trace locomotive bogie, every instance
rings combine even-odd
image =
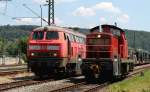
[[[29,60],[29,65],[31,69],[31,71],[35,73],[36,75],[38,73],[42,75],[47,74],[51,74],[56,72],[54,71],[62,71],[65,66],[66,61],[64,60],[66,59],[60,58],[45,58],[43,59],[39,58],[35,58],[37,59],[33,59]]]
[[[112,73],[113,68],[113,64],[112,64],[111,60],[107,59],[105,60],[107,62],[104,62],[104,60],[102,59],[84,59],[83,62],[84,62],[81,67],[82,67],[82,74],[86,76],[84,77],[88,80],[90,79],[88,78],[93,79],[100,78],[104,78],[104,77],[108,79],[110,79],[110,76],[114,75]]]

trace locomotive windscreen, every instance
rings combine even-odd
[[[35,40],[42,40],[44,37],[44,32],[42,31],[37,31],[33,33],[32,39]]]
[[[46,39],[49,40],[54,39],[58,39],[59,38],[58,33],[57,31],[48,31],[46,34]]]
[[[34,33],[33,31],[32,39],[35,40],[43,40],[45,37],[46,40],[57,39],[59,38],[58,32],[56,31],[46,31],[48,32],[40,31],[35,31]],[[46,34],[46,36],[43,35]]]

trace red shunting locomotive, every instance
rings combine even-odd
[[[123,76],[127,74],[131,71],[133,70],[133,60],[129,59],[128,56],[128,45],[125,33],[122,29],[112,25],[101,25],[103,26],[98,26],[90,30],[91,32],[87,35],[86,40],[86,59],[83,59],[83,64],[81,65],[82,69],[82,73],[87,79],[92,78],[112,79],[114,77],[119,77]]]
[[[40,76],[47,75],[51,75],[55,73],[64,73],[68,72],[70,73],[81,72],[80,70],[81,61],[78,60],[78,58],[85,58],[85,52],[86,48],[85,43],[85,38],[86,36],[78,32],[76,32],[70,29],[54,26],[49,26],[45,27],[42,27],[34,29],[30,35],[28,43],[27,55],[28,57],[28,65],[31,70],[31,71],[35,73],[35,75]]]

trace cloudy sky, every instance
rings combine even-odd
[[[74,26],[86,28],[90,28],[101,24],[114,24],[114,22],[117,22],[119,27],[130,29],[136,29],[141,30],[150,31],[150,17],[149,19],[150,13],[149,11],[150,7],[150,1],[148,0],[54,0],[55,2],[55,20],[57,25],[64,26]],[[13,0],[9,2],[8,2],[0,1],[0,25],[10,24],[13,25],[40,25],[40,19],[34,14],[22,5],[25,4],[33,10],[39,15],[40,15],[40,5],[46,4],[46,0]],[[47,19],[47,6],[42,6],[43,10],[43,18]],[[30,18],[19,18],[15,19],[15,17],[32,17]],[[44,25],[48,25],[45,22]]]

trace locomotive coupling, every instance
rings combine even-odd
[[[99,74],[101,68],[99,68],[101,67],[96,64],[94,64],[90,66],[90,68],[93,72],[95,74]]]

